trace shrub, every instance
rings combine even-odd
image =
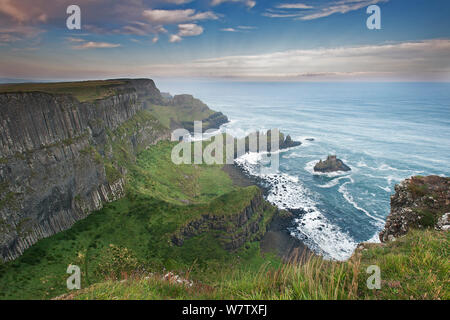
[[[97,267],[96,274],[111,279],[118,279],[125,278],[130,275],[137,271],[139,263],[134,253],[129,248],[117,246],[111,243],[102,253]]]

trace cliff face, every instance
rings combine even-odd
[[[438,230],[448,230],[450,226],[450,178],[437,176],[427,176],[425,177],[417,176],[405,180],[395,186],[395,193],[391,198],[391,211],[387,219],[384,230],[380,233],[379,237],[382,242],[392,241],[408,232],[412,228],[434,228]]]
[[[128,80],[122,85],[115,88],[115,94],[105,98],[82,103],[70,95],[63,95],[38,92],[0,94],[0,177],[0,259],[10,260],[19,256],[27,248],[38,240],[68,228],[91,212],[102,208],[104,202],[116,200],[124,195],[124,181],[121,175],[109,176],[103,160],[109,157],[106,147],[112,133],[147,108],[149,104],[162,102],[162,98],[153,81],[145,79]],[[140,146],[147,146],[170,136],[168,130],[163,130],[156,120],[147,119],[142,124],[138,124],[120,138],[126,139],[136,152]]]
[[[200,217],[188,223],[172,236],[172,242],[178,246],[182,246],[185,240],[205,232],[215,231],[216,236],[224,249],[229,250],[234,250],[240,247],[248,241],[260,240],[265,233],[269,223],[276,211],[276,208],[272,207],[269,203],[265,201],[261,190],[259,190],[253,197],[248,205],[240,211],[231,214],[221,215],[206,213]]]

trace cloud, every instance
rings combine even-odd
[[[37,27],[29,26],[12,26],[10,27],[0,27],[0,43],[13,43],[18,42],[24,40],[37,39],[35,38],[45,31]]]
[[[200,26],[196,24],[191,23],[189,24],[179,24],[178,27],[178,32],[177,34],[173,34],[169,36],[169,42],[173,43],[175,42],[179,42],[181,41],[183,37],[196,36],[197,36],[203,33],[204,29]]]
[[[236,28],[232,27],[224,28],[220,29],[221,31],[226,32],[249,32],[247,31],[257,29],[257,27],[249,26],[237,26]]]
[[[191,2],[194,0],[165,0],[165,2],[169,3],[178,4],[176,5],[186,4]]]
[[[253,26],[238,26],[239,29],[246,30],[253,30],[258,28],[254,26]]]
[[[297,20],[312,20],[327,17],[331,15],[339,13],[342,14],[361,9],[370,5],[390,1],[388,0],[342,0],[338,1],[328,1],[322,4],[312,6],[304,3],[286,3],[275,6],[275,9],[268,9],[262,15],[272,18],[294,18]]]
[[[183,39],[180,36],[176,35],[172,34],[174,35],[170,35],[169,40],[169,42],[173,43],[178,42],[179,42]]]
[[[212,0],[211,3],[212,6],[216,6],[226,2],[244,3],[248,8],[252,8],[256,5],[256,1],[250,0]]]
[[[164,10],[156,9],[154,10],[144,10],[142,14],[145,19],[149,22],[155,24],[159,24],[163,25],[168,24],[173,24],[187,22],[191,21],[206,20],[206,19],[213,20],[218,19],[217,15],[210,11],[204,12],[197,12],[193,9],[175,10]]]
[[[301,3],[284,3],[286,4],[281,4],[276,6],[276,8],[283,9],[310,9],[314,7],[312,6]]]
[[[18,22],[23,22],[29,19],[29,14],[28,16],[27,11],[23,11],[13,4],[13,1],[9,0],[0,0],[0,13],[2,13],[9,17]]]
[[[223,28],[219,30],[222,30],[220,31],[227,32],[237,32],[239,31],[234,28]]]
[[[78,41],[82,43],[81,44],[72,46],[73,49],[87,49],[106,48],[114,48],[122,46],[119,44],[105,42],[101,42],[87,41],[88,42]]]
[[[164,26],[198,22],[197,21],[218,19],[218,15],[211,11],[202,12],[192,9],[169,10],[155,9],[162,5],[186,5],[194,0],[131,0],[126,2],[113,0],[77,0],[76,4],[80,6],[82,17],[82,31],[97,34],[119,34],[147,36],[151,39],[156,35],[167,32]],[[52,1],[44,0],[0,0],[0,27],[30,27],[46,29],[51,28],[60,28],[65,26],[65,19],[67,18],[66,9],[71,2],[67,0]],[[7,35],[3,34],[0,38],[0,42],[9,43],[16,42],[23,38],[23,35],[11,33]]]
[[[178,35],[181,37],[191,36],[195,36],[199,35],[203,33],[203,29],[201,26],[194,24],[179,24],[178,26],[179,30]]]
[[[376,79],[393,79],[412,80],[443,79],[450,80],[450,64],[448,60],[450,53],[450,39],[436,39],[413,42],[405,42],[377,45],[312,49],[308,50],[293,50],[254,55],[229,56],[207,59],[196,60],[182,65],[155,65],[149,66],[153,73],[168,76],[182,76],[209,77],[268,80],[273,79],[299,80],[304,79],[355,79],[359,78]]]

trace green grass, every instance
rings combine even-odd
[[[192,287],[176,284],[166,280],[162,280],[159,274],[145,278],[142,274],[123,282],[109,281],[98,284],[65,297],[69,299],[252,299],[367,299],[450,299],[448,273],[449,269],[448,250],[448,233],[428,230],[429,231],[414,231],[397,241],[384,246],[377,244],[367,245],[366,250],[359,251],[347,262],[337,262],[325,261],[319,257],[312,257],[303,264],[279,264],[269,261],[261,261],[248,268],[225,268],[213,278],[195,281]],[[369,265],[378,265],[381,270],[382,285],[380,290],[369,290],[366,285],[368,275],[365,271]]]
[[[0,85],[0,93],[27,92],[42,92],[54,94],[68,94],[72,95],[81,102],[90,101],[107,97],[116,94],[115,88],[124,83],[124,81],[116,80],[100,80],[98,81],[66,82],[50,83],[30,83],[8,84],[4,84]]]
[[[168,202],[182,204],[200,203],[208,201],[213,198],[234,190],[233,184],[230,178],[222,169],[222,165],[195,165],[187,164],[175,165],[171,160],[171,151],[176,142],[163,141],[143,152],[142,152],[131,172],[133,183],[129,185],[139,193],[153,196]]]
[[[97,269],[104,259],[105,249],[112,244],[129,249],[136,257],[141,268],[160,272],[164,269],[180,272],[191,270],[192,277],[205,279],[219,272],[226,262],[231,266],[258,263],[259,247],[256,243],[249,243],[237,252],[225,251],[217,237],[221,237],[221,232],[208,230],[186,240],[181,247],[174,245],[171,240],[171,235],[189,222],[196,219],[205,213],[216,215],[228,215],[241,212],[255,194],[260,191],[255,187],[241,188],[235,187],[220,165],[211,166],[175,165],[170,161],[170,151],[174,143],[163,141],[148,149],[141,151],[133,162],[127,158],[132,156],[128,153],[121,159],[128,169],[128,192],[125,198],[106,205],[102,210],[93,213],[83,220],[79,221],[70,229],[39,241],[17,259],[0,266],[0,299],[47,299],[67,292],[65,281],[68,276],[66,269],[69,264],[78,264],[83,272],[82,287],[106,280]],[[107,175],[117,175],[116,171],[107,163]],[[264,226],[274,212],[264,212]]]
[[[178,123],[189,121],[201,120],[206,118],[210,116],[216,112],[208,108],[201,107],[197,106],[152,106],[151,111],[155,116],[165,127],[170,128],[171,119]]]
[[[405,236],[383,247],[375,245],[369,250],[363,251],[361,259],[363,268],[372,264],[378,265],[381,269],[382,289],[374,291],[366,289],[364,277],[360,279],[360,297],[372,299],[439,299],[446,300],[450,299],[450,282],[448,275],[450,270],[449,249],[449,233],[430,230],[412,230]]]

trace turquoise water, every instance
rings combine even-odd
[[[446,83],[253,83],[185,81],[181,82],[163,81],[157,85],[164,91],[193,94],[214,109],[221,111],[232,121],[221,129],[240,137],[251,131],[268,129],[276,127],[304,143],[300,146],[280,153],[279,173],[261,175],[259,169],[262,164],[259,156],[251,155],[238,160],[248,172],[262,176],[270,189],[268,200],[282,208],[296,209],[296,228],[290,230],[293,236],[299,237],[312,249],[328,258],[344,260],[349,257],[358,243],[365,241],[378,241],[377,235],[383,226],[390,209],[389,203],[395,184],[412,175],[450,175],[450,84]],[[349,173],[315,174],[311,168],[320,159],[325,159],[328,154],[335,154],[353,169]]]

